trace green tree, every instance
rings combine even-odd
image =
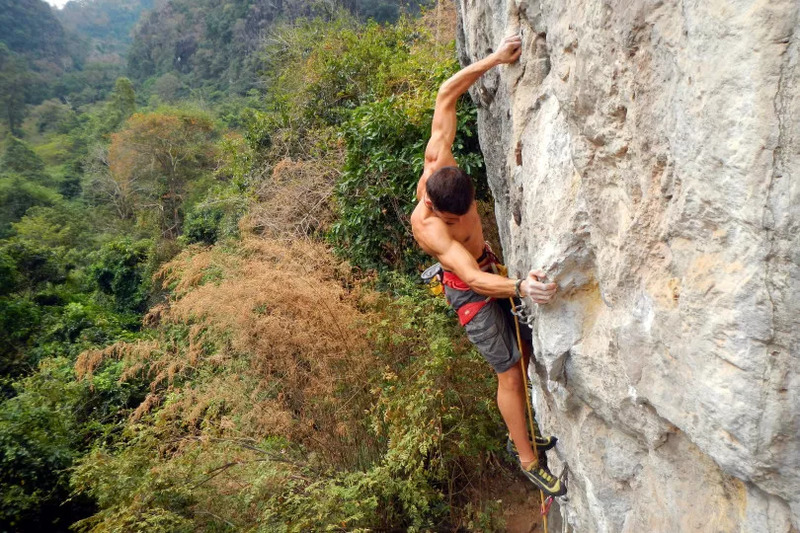
[[[132,83],[127,77],[120,77],[116,81],[105,110],[102,131],[109,132],[117,130],[121,124],[134,113],[136,108],[134,88]]]
[[[71,464],[84,453],[91,442],[105,437],[125,415],[127,406],[142,400],[141,387],[134,383],[118,383],[122,365],[112,363],[97,371],[91,380],[76,380],[72,362],[64,357],[45,360],[36,373],[14,383],[14,397],[0,401],[0,518],[0,523],[14,531],[66,531],[70,524],[94,511],[93,501],[80,495],[71,497],[69,480]]]
[[[178,76],[171,72],[168,72],[157,79],[153,86],[154,93],[158,96],[161,101],[167,103],[172,103],[178,99],[182,90],[183,86],[182,82]]]
[[[124,73],[122,65],[115,63],[106,63],[92,62],[86,64],[83,69],[68,72],[54,80],[52,87],[53,94],[69,103],[73,108],[105,100],[111,93],[115,85],[116,80]]]
[[[25,60],[9,49],[4,43],[0,42],[0,111],[2,115],[2,119],[7,125],[13,135],[19,135],[21,125],[25,115],[25,109],[26,87],[30,79]]]
[[[113,135],[108,158],[112,177],[119,186],[120,194],[129,198],[141,217],[154,216],[161,238],[174,239],[181,234],[184,214],[184,205],[191,188],[201,186],[203,175],[209,173],[215,160],[216,148],[214,143],[217,133],[211,119],[202,114],[179,110],[167,111],[133,115],[128,122],[126,128]]]
[[[77,125],[77,117],[75,112],[68,106],[56,99],[52,99],[44,102],[35,108],[31,114],[36,118],[36,131],[41,134],[49,131],[53,131],[61,133],[66,133]]]
[[[90,225],[94,222],[90,213],[87,213],[83,206],[61,202],[53,206],[34,206],[28,209],[24,217],[12,225],[16,240],[25,241],[47,248],[64,255],[70,250],[78,250],[90,248],[94,237],[94,232]]]
[[[51,189],[32,182],[17,174],[0,175],[0,238],[11,235],[11,224],[21,219],[30,207],[38,205],[53,205],[61,200],[60,195]]]
[[[0,175],[13,173],[39,185],[49,185],[51,180],[45,171],[45,165],[42,159],[34,152],[29,144],[14,136],[9,136],[6,141],[6,145],[4,153],[0,162]]]
[[[30,207],[37,205],[52,205],[60,200],[60,195],[48,187],[52,183],[52,179],[45,171],[45,166],[42,160],[31,148],[27,143],[13,136],[7,136],[6,147],[0,162],[0,238],[9,235],[11,223],[18,221]]]
[[[115,309],[120,312],[144,312],[149,285],[146,275],[148,252],[151,243],[147,241],[132,242],[128,239],[120,239],[106,244],[100,251],[95,254],[93,263],[90,268],[90,274],[102,293],[113,297]]]

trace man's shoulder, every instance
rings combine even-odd
[[[418,207],[412,214],[410,219],[413,234],[415,239],[428,254],[436,255],[436,252],[447,248],[447,245],[452,241],[452,237],[449,233],[445,224],[435,216],[425,216],[424,209]]]
[[[417,203],[411,215],[410,220],[412,224],[421,222],[424,203],[420,200]]]
[[[439,233],[447,233],[445,224],[436,216],[431,216],[423,202],[421,200],[415,208],[411,215],[410,220],[413,229],[418,230],[424,230],[427,234],[428,232]]]

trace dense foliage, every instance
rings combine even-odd
[[[157,531],[194,530],[297,531],[368,528],[435,529],[466,524],[473,516],[458,511],[470,500],[469,484],[486,473],[488,451],[496,451],[501,441],[493,397],[493,379],[465,339],[458,340],[457,325],[447,313],[443,300],[424,296],[425,292],[402,277],[393,277],[390,295],[377,295],[369,289],[346,292],[342,285],[353,281],[319,244],[300,242],[289,246],[251,238],[228,250],[189,250],[162,269],[165,280],[174,290],[168,305],[157,310],[157,338],[146,342],[123,343],[81,355],[76,368],[90,379],[110,362],[123,361],[128,380],[147,373],[152,381],[147,395],[121,437],[111,444],[102,440],[81,460],[73,480],[79,490],[93,495],[103,510],[80,525],[88,531],[137,530]]]
[[[494,454],[502,440],[490,373],[461,333],[447,307],[407,277],[423,264],[407,226],[438,85],[458,69],[451,39],[436,39],[438,25],[454,23],[430,13],[419,19],[403,18],[401,11],[417,12],[420,2],[353,0],[340,2],[229,0],[224,2],[83,0],[59,13],[67,43],[83,42],[82,63],[43,76],[30,61],[42,43],[0,44],[0,96],[5,134],[0,144],[0,531],[283,531],[383,529],[491,529],[499,526],[496,504],[476,487],[496,472]],[[455,156],[485,193],[472,104],[466,97],[459,105]],[[128,52],[126,33],[140,15]]]
[[[221,2],[214,0],[171,0],[145,15],[137,27],[134,41],[128,56],[128,71],[135,79],[169,86],[184,95],[188,86],[203,91],[208,99],[219,100],[225,95],[244,95],[263,84],[259,71],[270,66],[260,62],[258,52],[274,23],[304,17],[330,21],[335,19],[340,8],[356,16],[376,19],[384,22],[397,19],[401,9],[418,12],[420,1],[388,0],[345,0],[330,2],[321,2],[317,0],[228,0]]]
[[[65,29],[90,40],[92,47],[91,55],[124,55],[132,40],[131,31],[135,26],[144,12],[154,7],[154,0],[70,0],[59,10],[54,13]]]
[[[453,43],[437,43],[426,25],[405,20],[388,27],[375,24],[359,25],[345,19],[333,24],[311,23],[285,28],[265,54],[275,68],[269,99],[270,112],[255,113],[249,125],[253,142],[279,142],[291,157],[303,158],[302,152],[321,130],[334,127],[348,150],[334,191],[336,219],[327,234],[337,252],[357,266],[364,268],[392,268],[412,272],[418,269],[425,259],[411,237],[408,220],[415,203],[416,184],[422,172],[424,147],[429,136],[434,102],[439,85],[458,70]],[[463,98],[458,109],[458,127],[453,149],[457,161],[477,181],[480,200],[487,196],[481,157],[476,134],[476,109],[468,98]],[[283,137],[287,128],[292,138]]]

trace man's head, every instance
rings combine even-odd
[[[438,214],[450,214],[459,217],[467,213],[474,200],[475,193],[471,178],[462,170],[454,166],[449,166],[438,169],[426,180],[426,191],[427,195],[426,204]]]

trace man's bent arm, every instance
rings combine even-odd
[[[440,87],[437,97],[432,123],[431,138],[426,148],[425,156],[426,164],[430,163],[434,164],[443,158],[442,150],[447,150],[451,155],[451,147],[456,135],[457,123],[456,105],[460,96],[465,93],[478,78],[494,66],[501,64],[500,60],[495,53],[464,68],[443,83]]]
[[[457,241],[451,240],[445,251],[437,256],[444,268],[452,271],[474,291],[485,296],[501,298],[507,298],[515,295],[517,280],[482,271],[473,256]]]
[[[443,239],[435,243],[429,243],[440,262],[444,268],[453,272],[476,293],[486,296],[498,298],[505,298],[515,296],[518,280],[482,271],[474,257],[469,253],[463,245],[451,239],[445,240]],[[539,280],[545,277],[544,271],[531,271],[525,279],[520,283],[520,295],[529,296],[537,303],[546,303],[550,301],[557,289],[557,285],[553,283],[545,283]]]

